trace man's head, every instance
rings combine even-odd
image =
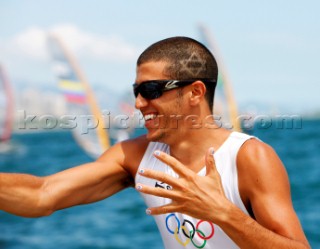
[[[164,62],[167,64],[163,73],[169,79],[179,80],[200,79],[210,79],[217,82],[218,70],[216,60],[209,50],[202,44],[195,40],[187,37],[174,37],[162,40],[150,46],[142,53],[138,59],[137,64],[138,68],[142,64],[149,62]],[[210,83],[206,83],[206,94],[205,96],[209,106],[212,110],[214,93],[216,84]]]

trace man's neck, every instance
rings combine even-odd
[[[228,137],[230,135],[231,131],[220,128],[216,129],[201,129],[197,130],[197,129],[189,131],[186,135],[185,133],[182,140],[177,140],[173,143],[169,144],[170,148],[170,154],[182,163],[193,171],[198,172],[205,164],[205,155],[207,151],[210,147],[213,147],[215,151],[221,146]]]

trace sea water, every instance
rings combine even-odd
[[[157,249],[164,248],[153,218],[145,214],[145,205],[137,192],[133,189],[127,189],[105,200],[92,204],[75,207],[59,211],[50,216],[41,218],[23,218],[8,214],[0,211],[0,249],[6,249],[148,249]],[[255,128],[253,134],[272,146],[285,164],[290,180],[293,203],[312,248],[320,248],[320,151],[320,120],[303,120],[301,126],[280,127],[276,126]],[[0,172],[22,172],[42,176],[54,173],[92,160],[82,150],[74,141],[70,132],[43,132],[14,135],[12,141],[14,148],[10,153],[0,154]]]

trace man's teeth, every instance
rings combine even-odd
[[[144,116],[145,121],[151,120],[157,117],[155,114],[148,114]]]

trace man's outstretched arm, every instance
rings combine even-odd
[[[77,205],[89,203],[101,200],[133,184],[132,175],[137,167],[145,148],[146,144],[144,138],[139,138],[118,144],[112,147],[102,155],[99,159],[94,162],[71,168],[46,177],[37,177],[32,175],[22,174],[0,173],[0,209],[13,214],[26,217],[36,217],[49,215],[57,210]]]

